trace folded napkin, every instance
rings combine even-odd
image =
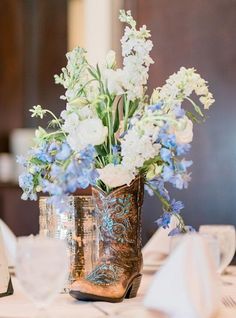
[[[155,265],[165,258],[169,255],[171,238],[172,237],[168,236],[168,235],[171,230],[176,227],[176,218],[172,216],[169,228],[166,229],[160,228],[155,232],[151,238],[143,248],[142,251],[144,262],[144,266],[147,265]]]
[[[16,237],[14,234],[4,222],[0,219],[0,228],[2,233],[3,241],[5,248],[7,258],[9,266],[14,267],[15,265],[16,245]]]
[[[199,234],[186,234],[186,236],[171,254],[165,264],[155,276],[152,284],[144,300],[144,304],[147,308],[160,311],[168,315],[172,318],[210,318],[217,312],[219,304],[219,291],[218,278],[212,257],[205,240]]]

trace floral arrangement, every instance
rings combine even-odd
[[[58,118],[49,110],[43,108],[39,105],[30,110],[33,117],[43,117],[47,114],[51,115],[52,119],[49,124],[51,130],[47,131],[40,127],[36,130],[35,145],[29,152],[26,157],[19,157],[18,162],[24,166],[26,170],[19,178],[19,183],[23,191],[22,199],[37,199],[37,192],[48,192],[51,202],[60,210],[65,208],[68,202],[68,195],[74,192],[79,188],[85,188],[91,185],[95,185],[107,193],[120,186],[130,183],[139,174],[143,175],[145,182],[145,187],[150,195],[155,194],[161,200],[163,207],[163,215],[156,221],[159,226],[168,227],[172,214],[178,219],[177,226],[170,234],[189,231],[190,227],[185,226],[180,214],[184,203],[171,199],[165,185],[169,183],[179,189],[187,188],[191,178],[188,169],[193,163],[184,157],[190,149],[193,136],[193,122],[198,122],[204,118],[203,110],[207,110],[214,102],[213,96],[208,89],[207,82],[192,68],[187,69],[183,67],[168,78],[164,86],[156,88],[150,98],[146,93],[149,68],[153,61],[149,54],[153,46],[150,36],[150,32],[145,25],[138,30],[130,12],[120,11],[120,21],[127,24],[121,42],[122,46],[123,68],[116,68],[116,59],[114,50],[109,52],[103,64],[94,66],[90,65],[86,58],[86,51],[79,47],[66,54],[68,63],[59,76],[55,75],[55,83],[63,85],[66,94],[60,97],[66,102],[66,108]],[[200,107],[190,97],[194,93],[199,97]],[[189,110],[183,110],[182,105],[185,100],[190,104]]]

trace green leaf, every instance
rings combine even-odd
[[[193,104],[194,108],[197,113],[202,117],[204,117],[204,115],[201,110],[199,106],[194,103]]]
[[[98,64],[96,64],[96,68],[99,80],[101,78],[101,74]]]
[[[191,101],[193,100],[187,97],[186,99],[189,101],[190,101],[190,102],[193,106],[196,112],[197,113],[202,117],[204,117],[204,115],[201,110],[201,109],[197,104],[196,106],[195,102]]]
[[[115,115],[113,126],[113,132],[116,133],[118,131],[120,122],[119,106],[119,104],[121,100],[121,98],[120,98],[116,106],[116,110]]]
[[[93,77],[97,80],[99,81],[99,78],[98,78],[96,73],[94,72],[89,68],[88,67],[88,71],[92,76]]]
[[[99,156],[104,157],[108,154],[107,153],[104,147],[102,146],[95,146],[96,151]]]
[[[201,118],[197,118],[192,112],[188,111],[186,111],[186,116],[191,120],[194,122],[197,122],[195,123],[199,124],[203,122],[203,119]]]
[[[128,115],[129,118],[132,117],[137,108],[139,104],[139,100],[136,100],[136,101],[132,103],[132,105],[129,110],[129,117]]]
[[[34,157],[30,159],[30,161],[32,164],[39,165],[45,165],[45,163],[38,159],[39,158]]]

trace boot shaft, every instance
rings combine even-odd
[[[139,176],[132,182],[130,186],[123,186],[113,191],[108,195],[96,188],[92,189],[96,215],[97,219],[100,238],[100,246],[101,254],[106,255],[111,257],[114,256],[132,261],[140,257],[141,251],[141,209],[143,201],[143,192],[144,187],[143,182],[143,178]]]

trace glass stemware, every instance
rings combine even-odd
[[[37,236],[31,236],[19,238],[17,244],[16,267],[16,275],[26,295],[28,296],[38,309],[44,309],[51,303],[58,293],[60,293],[66,280],[68,273],[68,259],[66,245],[65,241]]]
[[[226,268],[230,263],[234,256],[236,248],[236,238],[235,227],[231,225],[201,225],[199,229],[200,234],[207,234],[217,239],[219,248],[220,255],[220,259],[218,269],[218,273],[222,274]]]

